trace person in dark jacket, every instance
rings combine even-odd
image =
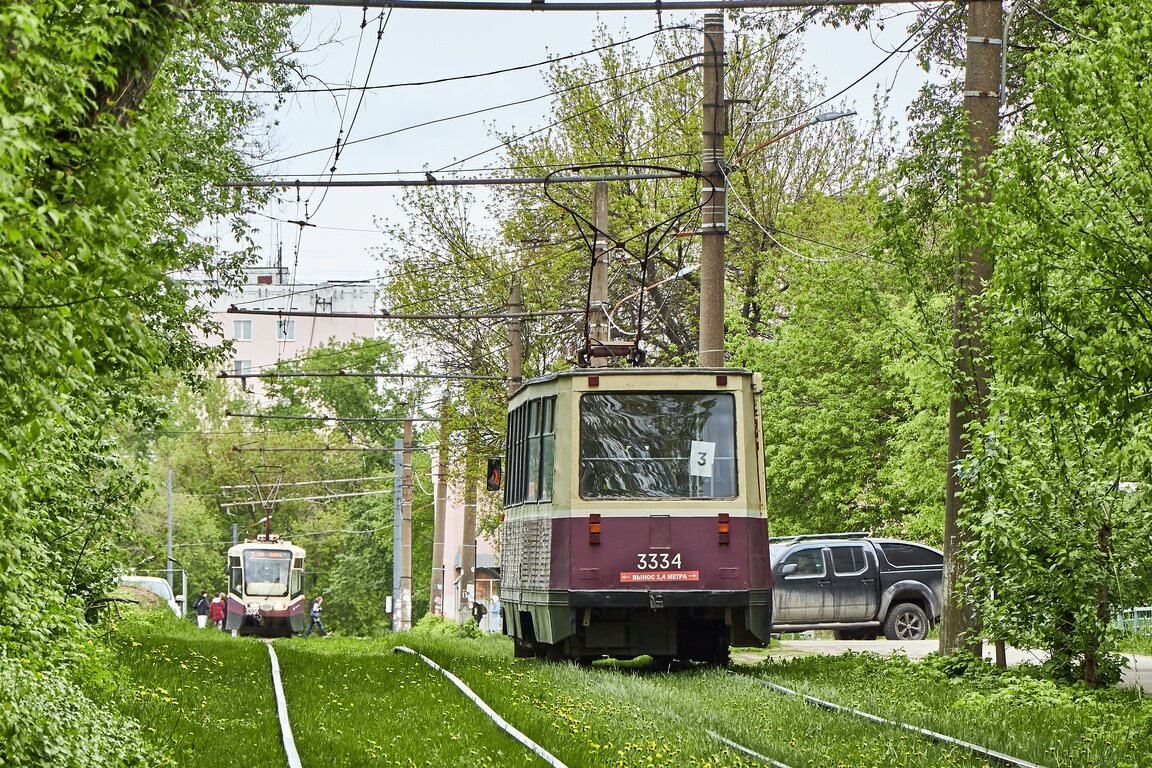
[[[205,628],[207,624],[210,607],[210,603],[206,591],[202,591],[193,605],[197,615],[197,624],[200,629]]]
[[[322,622],[323,599],[321,596],[317,596],[311,605],[309,625],[305,633],[306,638],[310,635],[315,627],[318,630],[321,636],[328,636]]]

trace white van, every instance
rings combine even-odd
[[[119,576],[119,586],[132,587],[146,590],[155,594],[165,601],[178,618],[183,616],[183,597],[174,596],[172,589],[167,580],[157,577],[130,575]]]

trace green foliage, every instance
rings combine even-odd
[[[1047,43],[1028,57],[1027,82],[1036,95],[1021,127],[998,153],[991,228],[1001,253],[989,295],[989,334],[997,366],[991,414],[968,472],[983,508],[966,522],[977,540],[971,555],[978,568],[969,586],[979,597],[990,631],[1014,644],[1039,643],[1051,650],[1054,671],[1096,685],[1117,677],[1111,616],[1114,609],[1147,604],[1152,595],[1152,556],[1145,545],[1152,533],[1152,513],[1148,502],[1150,441],[1147,394],[1152,388],[1152,298],[1143,287],[1152,265],[1152,241],[1144,212],[1152,192],[1152,175],[1148,168],[1152,129],[1131,117],[1152,108],[1145,77],[1152,11],[1139,4],[1106,1],[1059,17],[1081,33],[1066,44]]]
[[[138,730],[102,713],[82,692],[101,682],[101,660],[83,625],[84,610],[100,599],[122,557],[111,541],[124,527],[144,487],[139,431],[154,429],[164,409],[156,382],[191,377],[198,366],[215,358],[195,334],[205,317],[175,274],[191,268],[225,280],[242,254],[222,254],[189,238],[188,231],[207,217],[239,213],[251,194],[222,191],[217,182],[239,175],[245,161],[234,140],[263,114],[228,95],[175,90],[179,86],[206,83],[195,74],[231,79],[227,64],[207,61],[207,48],[228,48],[228,39],[258,40],[262,61],[248,61],[250,73],[285,72],[279,51],[291,12],[236,8],[221,0],[192,3],[123,0],[0,2],[0,278],[0,658],[4,658],[4,700],[23,702],[3,711],[7,721],[0,762],[16,765],[152,765],[152,755],[138,747]]]
[[[441,615],[426,614],[412,627],[412,633],[418,635],[425,635],[470,638],[481,638],[483,634],[474,620],[470,619],[462,625],[448,619]]]
[[[97,766],[158,766],[162,761],[157,751],[143,745],[139,725],[94,701],[59,669],[39,671],[25,661],[0,653],[0,699],[6,703],[0,709],[0,764],[17,768],[37,768],[50,765],[62,768],[93,768]]]

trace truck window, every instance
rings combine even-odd
[[[942,553],[925,546],[904,542],[883,542],[879,545],[889,563],[896,567],[913,567],[940,566],[944,563]]]
[[[851,545],[834,545],[830,547],[834,573],[838,576],[849,576],[864,573],[868,568],[867,554],[863,545],[855,544]]]
[[[822,547],[815,547],[796,550],[784,559],[781,565],[782,568],[790,564],[796,564],[797,568],[790,576],[800,577],[807,576],[825,576],[825,569]]]

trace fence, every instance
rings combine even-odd
[[[1152,607],[1140,607],[1124,610],[1116,615],[1114,622],[1117,629],[1128,633],[1144,635],[1152,635]]]

